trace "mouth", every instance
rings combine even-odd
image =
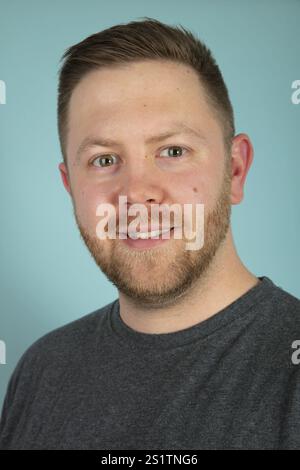
[[[149,239],[149,238],[153,239],[157,239],[158,236],[159,238],[162,234],[169,233],[173,230],[174,227],[169,228],[156,230],[155,230],[148,232],[128,232],[128,234],[129,238],[134,239]]]
[[[152,248],[158,245],[165,243],[169,240],[173,238],[174,227],[169,228],[151,231],[149,232],[130,232],[123,234],[127,236],[127,238],[121,239],[123,243],[132,248],[138,248],[143,249],[148,248]],[[165,234],[169,234],[165,239],[161,236]]]

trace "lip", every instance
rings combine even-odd
[[[128,234],[129,238],[138,239],[140,238],[145,239],[151,238],[151,239],[155,237],[159,237],[165,233],[170,233],[173,228],[174,227],[169,228],[161,230],[151,230],[149,233],[148,231],[146,232],[141,231],[137,232],[129,232]]]
[[[148,233],[156,231],[162,231],[171,230],[175,227],[171,226],[160,227],[158,226],[154,226],[148,225],[150,226],[140,227],[138,232],[141,233]],[[119,230],[118,233],[124,234],[128,234],[129,233],[126,226],[123,230]]]
[[[173,237],[174,228],[173,226],[170,230],[170,237],[165,239],[161,238],[144,238],[146,239],[139,238],[137,239],[127,238],[120,240],[128,246],[135,249],[146,249],[153,248],[164,243],[171,240]]]

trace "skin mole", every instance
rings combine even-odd
[[[194,192],[198,192],[197,188],[195,186],[193,189]]]

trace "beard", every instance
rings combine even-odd
[[[204,243],[201,249],[195,250],[186,250],[184,240],[171,239],[152,249],[137,250],[129,247],[122,240],[116,239],[101,240],[96,236],[91,235],[87,229],[81,224],[73,200],[74,216],[83,241],[100,269],[119,291],[129,298],[132,303],[139,307],[154,308],[159,308],[176,304],[180,298],[185,297],[192,288],[208,274],[208,270],[219,248],[226,237],[230,225],[231,205],[230,199],[231,179],[231,167],[230,162],[226,162],[223,180],[219,194],[213,208],[208,214],[204,214]]]

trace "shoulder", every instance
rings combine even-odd
[[[7,393],[11,396],[25,388],[32,387],[35,381],[38,381],[52,371],[58,376],[64,373],[67,367],[72,364],[78,364],[89,354],[92,347],[94,339],[101,334],[103,324],[107,319],[108,314],[115,301],[78,319],[53,330],[44,335],[31,344],[25,351],[20,358],[10,378],[7,390]]]
[[[286,326],[286,328],[292,327],[294,328],[300,326],[300,300],[296,297],[266,276],[263,276],[263,283],[260,287],[259,292],[259,301],[256,305],[256,309],[261,315],[263,320],[274,322],[274,325]]]
[[[296,374],[300,380],[300,366],[295,367],[296,363],[294,359],[297,355],[300,347],[300,300],[280,286],[268,278],[264,277],[264,284],[259,301],[255,306],[255,319],[250,327],[252,332],[251,339],[253,343],[252,347],[254,352],[256,362],[264,367],[271,370],[276,371],[277,376],[281,374]]]
[[[36,357],[44,357],[49,359],[49,355],[73,354],[77,347],[87,345],[94,335],[101,330],[101,325],[107,318],[107,316],[115,301],[114,301],[80,318],[55,329],[44,335],[34,342],[24,353],[21,359],[26,360],[30,360]]]
[[[287,331],[291,329],[300,333],[300,301],[298,298],[287,291],[280,286],[271,281],[270,282],[269,293],[270,295],[266,297],[266,302],[265,309],[268,310],[269,309],[271,314],[271,318],[282,328]]]

